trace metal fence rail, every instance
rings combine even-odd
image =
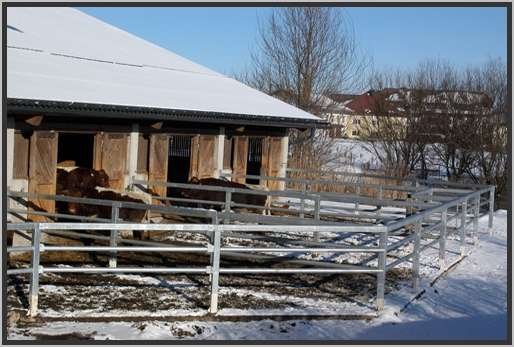
[[[222,247],[223,233],[232,231],[244,232],[281,232],[286,233],[291,231],[307,233],[321,232],[340,233],[366,233],[383,234],[387,228],[379,226],[333,226],[249,225],[197,224],[137,224],[89,223],[12,223],[8,225],[8,230],[16,230],[20,229],[32,231],[32,245],[28,247],[8,247],[8,252],[23,252],[30,251],[32,255],[31,267],[27,269],[7,269],[7,275],[30,273],[30,305],[29,314],[33,316],[37,314],[39,284],[39,275],[45,273],[186,273],[205,274],[210,276],[211,290],[210,295],[211,299],[210,312],[214,313],[218,311],[219,274],[228,274],[276,273],[285,274],[330,274],[357,273],[380,274],[386,271],[384,267],[349,266],[341,265],[331,268],[247,268],[243,267],[233,268],[221,266],[221,258],[224,253],[241,252],[245,253],[254,252],[279,253],[284,252],[308,252],[357,253],[366,252],[385,254],[385,247],[346,247],[342,248],[328,247],[299,247],[295,248],[287,247]],[[205,267],[168,268],[156,267],[149,268],[135,267],[76,267],[72,268],[44,267],[40,265],[40,252],[61,252],[59,251],[98,252],[180,252],[186,253],[195,252],[210,254],[210,265]],[[107,246],[49,246],[41,243],[41,233],[49,231],[60,231],[65,234],[68,230],[156,230],[174,232],[180,231],[195,232],[212,232],[209,243],[203,247],[169,246]],[[383,291],[377,293],[377,306],[380,310],[383,306]],[[382,288],[384,276],[378,276],[377,288]],[[81,236],[87,237],[87,233]]]
[[[262,189],[246,189],[205,185],[192,184],[158,181],[146,181],[133,179],[130,184],[144,189],[149,186],[163,186],[171,188],[217,192],[225,195],[224,201],[214,200],[176,198],[152,196],[153,199],[203,204],[217,206],[225,212],[220,216],[224,224],[230,223],[233,215],[232,210],[236,208],[249,208],[269,212],[273,211],[297,214],[299,218],[305,218],[310,211],[311,217],[319,223],[322,216],[342,217],[349,217],[347,212],[352,213],[352,218],[371,219],[383,219],[381,211],[382,206],[422,209],[435,206],[438,202],[426,202],[413,199],[402,201],[378,197],[374,198],[352,194],[321,192],[312,193],[306,190],[299,191],[295,190],[271,191]],[[233,201],[234,194],[240,194],[257,195],[270,197],[293,198],[298,199],[299,209],[287,209],[271,206],[263,206],[239,203]],[[411,192],[417,192],[426,191],[425,187],[409,187],[357,184],[356,186],[367,186],[380,187],[380,191],[398,189]],[[269,219],[273,224],[273,219],[265,218],[253,215],[253,222],[266,223]],[[259,177],[263,179],[278,180],[289,180],[289,178],[261,176],[247,176],[249,178]],[[377,207],[373,215],[362,209],[363,204]],[[321,212],[322,207],[329,207],[336,212],[330,214]],[[328,205],[334,203],[347,203],[351,206],[339,207]],[[316,182],[310,179],[310,185]],[[246,216],[245,222],[251,217]],[[308,207],[313,207],[309,212]]]
[[[408,202],[332,193],[317,194],[301,191],[276,192],[162,182],[133,181],[134,184],[157,185],[224,192],[225,196],[221,211],[122,202],[90,201],[85,203],[97,203],[112,207],[113,219],[108,223],[8,223],[7,230],[24,230],[32,233],[31,246],[8,247],[7,252],[31,252],[31,264],[29,268],[7,270],[8,275],[30,274],[30,315],[37,315],[39,274],[52,272],[103,273],[184,273],[209,275],[210,284],[210,313],[216,313],[218,308],[219,276],[223,274],[250,274],[254,273],[271,274],[324,274],[363,273],[376,276],[377,283],[376,306],[379,311],[384,307],[385,282],[387,271],[405,262],[412,263],[413,287],[418,289],[420,278],[420,258],[423,250],[436,245],[439,249],[439,264],[442,271],[446,269],[446,241],[449,236],[458,236],[461,256],[466,255],[467,241],[470,237],[474,243],[478,242],[478,220],[482,212],[489,215],[488,226],[492,228],[494,208],[494,186],[478,186],[445,188],[437,187],[417,186]],[[222,266],[222,258],[235,255],[251,256],[281,253],[345,253],[372,254],[356,265],[295,260],[296,264],[314,266],[310,268],[237,268]],[[250,217],[246,214],[232,213],[231,208],[237,205],[230,200],[233,193],[282,196],[292,196],[300,199],[302,218],[270,216]],[[209,266],[189,267],[118,267],[115,256],[120,252],[143,252],[202,253],[210,256]],[[42,267],[40,263],[40,252],[103,252],[109,254],[109,267],[77,268]],[[166,213],[173,213],[209,218],[207,224],[145,224],[120,221],[117,215],[120,208],[151,209]],[[177,246],[156,242],[121,239],[117,233],[122,230],[200,233],[208,237],[206,245]],[[266,232],[276,235],[305,234],[309,239],[301,241],[296,239],[294,244],[269,247],[243,246],[224,246],[223,241],[228,237],[268,238]],[[356,203],[353,216],[362,223],[347,222],[329,223],[320,219],[323,200],[334,202]],[[76,236],[110,242],[108,246],[72,246],[46,245],[41,242],[41,233]],[[356,246],[340,245],[320,241],[320,233],[334,233],[345,237],[353,235],[370,235],[372,239]],[[399,206],[407,210],[404,218],[389,218],[381,216],[381,207]],[[391,255],[410,244],[414,246],[412,251],[391,261]],[[42,197],[59,201],[83,202],[83,198],[74,198],[48,195]],[[379,206],[376,213],[362,212],[360,204]],[[110,230],[110,236],[90,235],[83,231]],[[8,196],[31,198],[32,194],[11,192]],[[265,224],[233,224],[237,221]],[[404,234],[403,239],[396,236]],[[304,218],[310,214],[313,218]],[[347,212],[341,214],[349,217]],[[481,208],[488,204],[489,208]]]

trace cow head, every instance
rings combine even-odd
[[[100,169],[100,170],[95,171],[95,176],[96,186],[105,187],[105,188],[109,188],[109,178],[107,174],[104,169]]]

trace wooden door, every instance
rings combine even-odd
[[[233,181],[244,184],[246,181],[245,177],[247,170],[248,145],[248,136],[236,136],[233,138],[234,142],[233,170],[232,182]]]
[[[216,136],[212,135],[200,135],[199,139],[198,170],[198,178],[202,179],[203,178],[213,177],[215,172],[216,166],[216,146],[215,144],[216,140]]]
[[[269,167],[271,154],[270,151],[270,137],[266,137],[262,139],[261,164],[260,176],[269,176]],[[260,180],[260,184],[266,187],[270,187],[269,186],[270,181],[264,180]]]
[[[34,131],[30,141],[29,182],[28,188],[29,193],[40,194],[46,194],[55,195],[56,191],[56,176],[58,135],[56,132],[46,131]],[[51,213],[55,212],[55,200],[31,199],[29,200],[33,207],[32,209],[45,211]],[[30,220],[43,222],[51,220],[43,216],[29,215]]]
[[[127,157],[128,135],[126,134],[114,133],[100,133],[95,136],[94,153],[94,169],[97,170],[104,169],[109,178],[109,184],[110,188],[118,190],[125,190],[125,178]]]
[[[149,153],[149,180],[154,181],[167,182],[168,172],[168,161],[169,141],[169,136],[165,134],[153,134],[150,136]],[[149,187],[160,196],[165,197],[167,194],[167,187],[162,185],[154,185],[156,186]]]
[[[267,168],[266,175],[273,177],[278,177],[280,173],[281,165],[281,137],[268,137],[267,145],[268,147],[267,159],[266,170]],[[268,180],[267,187],[271,190],[279,190],[282,185],[281,181],[273,180]]]
[[[210,177],[213,177],[215,172],[216,158],[216,145],[215,147],[216,136],[212,135],[197,135],[192,137],[191,142],[190,170],[189,175],[189,179],[195,177],[199,179]]]
[[[190,164],[189,177],[189,181],[193,178],[198,178],[198,173],[199,151],[199,142],[200,135],[196,135],[191,138]]]

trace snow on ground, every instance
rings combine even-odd
[[[386,294],[386,309],[378,318],[362,320],[320,319],[263,319],[234,321],[230,316],[241,312],[232,309],[220,310],[220,316],[212,320],[199,319],[195,317],[180,321],[149,318],[144,321],[94,321],[88,322],[68,321],[42,322],[32,325],[18,326],[8,331],[8,339],[47,339],[51,338],[114,339],[133,340],[196,339],[219,340],[227,339],[264,340],[292,339],[309,340],[366,340],[381,339],[435,340],[444,339],[473,340],[507,340],[507,211],[500,210],[495,213],[494,233],[490,236],[487,231],[487,216],[480,218],[480,242],[476,245],[468,245],[469,254],[450,271],[442,276],[431,286],[430,281],[439,274],[435,271],[425,273],[421,285],[421,292],[414,292],[408,285]],[[123,276],[127,280],[137,280],[139,276]],[[450,243],[449,247],[458,249],[458,243]],[[431,261],[437,258],[429,256],[421,259]],[[309,302],[305,306],[314,307],[316,302]],[[228,292],[232,289],[221,289]],[[147,280],[151,285],[153,280]]]

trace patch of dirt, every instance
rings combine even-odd
[[[127,311],[161,312],[176,309],[208,310],[210,301],[210,289],[207,275],[175,275],[139,277],[91,274],[42,274],[40,281],[39,307],[42,311],[71,312],[78,310],[90,310],[94,312]],[[280,276],[281,275],[220,275],[220,284],[219,307],[223,309],[278,309],[291,307],[300,308],[297,303],[304,299],[340,302],[345,300],[366,305],[376,296],[376,276],[358,274],[326,275],[322,276],[309,274]],[[28,306],[28,278],[19,275],[9,277],[7,285],[7,305],[10,310],[26,310]],[[398,268],[388,272],[386,284],[386,293],[396,289],[410,279],[411,270]],[[257,295],[248,294],[249,289]]]
[[[76,332],[64,334],[52,335],[40,333],[33,333],[32,336],[37,340],[44,341],[53,340],[57,341],[64,340],[94,340],[93,336],[96,334],[96,331],[89,334],[83,334]]]

